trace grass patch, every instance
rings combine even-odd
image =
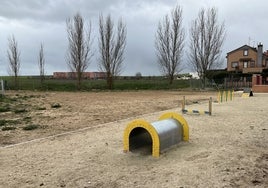
[[[5,96],[5,95],[0,94],[0,102],[2,102],[4,100]]]
[[[3,96],[3,94],[1,98],[0,96],[0,102],[6,103],[10,103],[11,102],[16,101],[16,98],[9,97],[7,96]]]
[[[1,106],[0,109],[0,113],[3,112],[7,112],[11,110],[9,106],[10,105],[4,105],[6,106]]]
[[[28,117],[24,117],[23,120],[24,121],[27,123],[30,123],[32,119],[31,117],[27,116]]]
[[[23,108],[22,109],[18,109],[14,110],[15,115],[16,114],[23,113],[27,112],[27,110]]]
[[[0,126],[4,126],[7,122],[7,120],[3,119],[5,120],[0,120]]]
[[[114,83],[114,90],[151,90],[182,89],[191,87],[193,84],[191,80],[174,80],[172,85],[169,84],[169,80],[165,77],[161,76],[146,76],[138,79],[135,77],[121,77],[115,78]],[[40,80],[30,76],[19,76],[20,83],[19,88],[20,90],[24,90],[55,91],[77,91],[76,84],[78,82],[74,79],[53,79],[51,76],[47,76],[42,85],[40,82]],[[108,90],[106,80],[93,80],[87,79],[89,80],[83,80],[81,84],[81,91],[102,91]],[[10,90],[15,89],[15,87],[12,78],[13,77],[7,76],[2,78],[7,81]],[[24,98],[24,99],[28,98],[39,97],[37,96],[16,96],[19,98]]]
[[[36,109],[41,111],[42,110],[46,110],[46,107],[37,107]]]
[[[15,130],[17,128],[13,126],[6,126],[1,129],[2,131]]]
[[[8,120],[2,119],[4,120],[0,120],[0,126],[4,126],[8,124],[9,125],[16,125],[20,123],[18,120]]]
[[[28,131],[31,130],[33,130],[38,129],[40,126],[41,125],[33,124],[29,124],[31,125],[27,125],[21,129]]]

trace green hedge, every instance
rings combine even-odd
[[[180,89],[189,88],[190,84],[189,80],[174,80],[173,84],[170,85],[168,79],[161,77],[151,77],[148,79],[147,77],[140,79],[118,79],[114,81],[114,90],[147,90]],[[34,77],[21,76],[19,79],[19,90],[28,90],[51,91],[76,91],[76,80],[71,80],[65,79],[67,80],[61,79],[63,80],[55,79],[46,79],[42,85],[40,82],[40,80]],[[83,80],[81,90],[86,91],[107,90],[106,80]],[[6,89],[14,90],[14,83],[12,77],[2,77],[6,82]]]

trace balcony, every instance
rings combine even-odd
[[[242,73],[261,73],[262,71],[265,67],[251,67],[247,68],[242,68]]]

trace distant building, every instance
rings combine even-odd
[[[229,78],[226,78],[226,82],[229,87],[250,87],[255,92],[268,92],[268,51],[263,52],[263,46],[260,42],[256,48],[246,45],[244,45],[234,50],[229,52],[226,57],[227,59],[227,71],[229,74]]]
[[[268,54],[267,52],[263,53],[263,45],[259,44],[257,48],[251,47],[247,45],[242,46],[228,53],[227,54],[226,59],[227,57],[227,71],[229,72],[231,71],[245,73],[261,73],[264,69],[268,68]]]
[[[85,72],[82,74],[82,78],[85,79],[95,79],[93,80],[100,79],[105,79],[106,77],[106,72]],[[53,74],[53,78],[56,79],[75,79],[76,77],[76,73],[74,72],[54,72]]]

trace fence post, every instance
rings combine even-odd
[[[1,79],[1,95],[4,95],[4,80]]]
[[[210,97],[209,102],[209,115],[212,115],[212,97]]]
[[[185,96],[183,96],[182,105],[182,112],[186,111],[185,110]]]

